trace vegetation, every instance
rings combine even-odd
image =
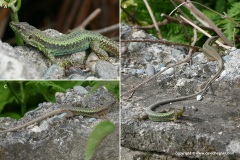
[[[239,32],[239,28],[234,32],[235,27],[239,27],[238,22],[240,18],[240,2],[236,0],[227,0],[209,1],[197,0],[191,3],[215,23],[220,29],[224,31],[224,33],[229,40],[233,42],[233,38],[235,35],[235,40],[238,39],[237,35]],[[121,7],[123,8],[121,11],[121,21],[130,25],[136,25],[145,26],[152,25],[153,23],[149,13],[143,1],[141,0],[121,0]],[[161,33],[163,38],[167,39],[173,42],[188,43],[188,41],[186,40],[184,31],[182,27],[179,23],[169,23],[160,26]],[[163,13],[167,15],[171,13],[175,8],[171,1],[163,1],[147,0],[152,10],[157,22],[162,22],[165,18],[160,15]],[[195,18],[190,12],[189,10],[184,7],[179,8],[190,18],[192,22],[198,22]],[[191,26],[186,26],[188,32],[191,38],[193,35],[193,30]],[[233,20],[230,20],[225,17],[220,16],[217,12],[222,14],[227,13],[225,14]],[[156,32],[154,28],[148,31],[156,36]],[[197,39],[201,39],[203,36],[203,34],[199,34]],[[213,35],[215,34],[212,30],[209,34]],[[174,14],[170,15],[175,18]],[[177,2],[176,5],[180,5]],[[198,23],[199,25],[203,24]],[[177,13],[176,11],[173,13]],[[211,8],[212,10],[208,9]]]
[[[119,97],[119,81],[110,81],[112,82],[106,81],[0,81],[0,94],[1,92],[0,101],[0,116],[8,116],[17,119],[21,118],[26,112],[33,109],[37,107],[39,103],[47,101],[50,102],[55,102],[55,92],[65,92],[69,88],[73,88],[73,86],[80,85],[84,87],[88,86],[92,87],[91,93],[97,90],[99,87],[104,86],[117,97]]]
[[[11,17],[11,21],[19,22],[18,13],[19,9],[20,11],[21,5],[21,0],[0,0],[0,6],[6,8],[10,8]],[[16,42],[19,46],[20,45],[24,44],[22,38],[16,33],[15,32]]]
[[[107,120],[101,122],[97,125],[96,125],[87,141],[85,156],[84,160],[90,160],[97,148],[107,136],[114,132],[116,127],[115,126],[111,121]]]

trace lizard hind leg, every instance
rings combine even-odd
[[[69,118],[74,116],[74,115],[71,111],[67,110],[66,110],[62,113],[66,113],[63,118],[64,118],[64,121],[66,121],[68,117]]]
[[[212,83],[210,83],[208,88],[203,92],[204,95],[204,92],[206,93],[208,89],[210,90],[212,95],[215,95],[212,85]]]
[[[99,58],[103,60],[110,61],[111,63],[111,59],[109,57],[107,52],[103,49],[101,47],[97,41],[94,41],[90,43],[90,48],[96,53]]]

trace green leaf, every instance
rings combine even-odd
[[[10,93],[11,93],[8,87],[7,88],[7,83],[5,81],[1,81],[0,84],[0,94],[1,92],[0,101],[0,114],[3,109],[4,109],[5,105],[14,101],[14,97],[12,97]]]
[[[92,156],[97,147],[99,146],[104,139],[105,137],[114,132],[115,128],[115,126],[111,121],[107,120],[100,122],[93,130],[87,142],[85,156],[84,160],[90,160],[90,159]]]
[[[21,118],[22,116],[20,114],[13,112],[7,112],[3,114],[0,116],[6,117],[10,117],[14,119],[18,119],[17,120]]]

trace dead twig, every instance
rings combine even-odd
[[[113,25],[103,28],[96,30],[93,31],[97,32],[103,34],[103,33],[107,33],[112,31],[119,30],[119,23],[114,25]]]
[[[190,21],[181,15],[180,16],[180,17],[191,25],[198,30],[204,34],[209,37],[211,37],[211,35],[207,33],[207,32],[203,30],[195,24]],[[216,43],[222,47],[227,49],[232,48],[223,44],[219,41],[216,41]]]
[[[122,11],[126,13],[133,21],[134,22],[136,22],[139,26],[140,24],[136,18],[127,12],[127,10],[126,10],[121,6]]]
[[[157,22],[157,25],[160,26],[158,27],[163,26],[170,23],[179,23],[179,21],[175,18],[171,16],[167,15],[163,13],[160,15],[165,18],[163,21],[159,22]],[[143,30],[155,28],[155,26],[153,25],[149,25],[147,26],[134,26],[134,28],[139,29],[143,29]],[[213,29],[205,26],[200,25],[202,26],[198,26],[201,28],[205,30],[211,31],[215,31]],[[182,23],[185,25],[191,26],[190,24],[184,21]]]
[[[232,47],[233,45],[222,32],[211,20],[195,7],[191,2],[192,1],[187,0],[187,2],[186,2],[183,0],[175,0],[179,3],[188,9],[193,13],[199,18],[202,20],[200,22],[204,21],[205,22],[212,28],[214,29],[214,30],[226,44]]]
[[[174,67],[183,63],[185,63],[189,62],[190,58],[188,55],[185,59],[175,64],[173,64],[167,67],[161,71],[147,79],[133,88],[127,91],[122,94],[121,93],[121,97],[125,96],[125,95],[134,91],[140,87],[147,83],[158,76],[162,73],[169,69],[170,68]],[[132,97],[132,94],[131,95]]]
[[[151,17],[157,32],[159,40],[160,39],[162,39],[162,35],[160,30],[158,26],[155,18],[151,9],[151,8],[148,3],[147,0],[143,0],[146,6]]]
[[[93,10],[95,11],[91,13],[81,24],[82,25],[80,25],[76,28],[74,29],[80,29],[84,28],[94,19],[100,14],[101,10],[100,8],[95,9],[97,10]]]
[[[156,43],[160,43],[168,45],[185,46],[183,47],[186,47],[191,48],[199,50],[201,47],[193,46],[185,44],[175,42],[171,42],[162,40],[153,40],[139,39],[133,39],[131,40],[121,40],[121,42],[145,42]]]

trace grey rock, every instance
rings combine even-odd
[[[131,69],[131,74],[134,75],[138,72],[137,71],[136,69]]]
[[[181,79],[178,79],[176,84],[176,88],[178,92],[178,94],[179,92],[181,96],[184,96],[193,94],[195,90],[195,87],[193,87],[194,81],[193,79],[179,78]]]
[[[165,64],[161,63],[156,67],[155,71],[156,69],[156,72],[160,71],[162,68],[166,66]]]
[[[181,55],[181,51],[179,50],[174,49],[173,51],[172,49],[172,55],[175,57],[177,57]]]
[[[144,74],[145,72],[145,70],[143,69],[137,69],[137,72],[136,73],[140,75]]]
[[[32,64],[27,61],[20,51],[21,50],[16,50],[6,43],[2,43],[2,41],[0,41],[0,79],[15,79],[13,80],[20,79],[40,79],[40,78],[42,75],[44,70],[46,70],[46,66],[43,66],[43,68],[32,67]]]
[[[151,64],[147,64],[146,70],[146,74],[149,76],[151,76],[155,74],[155,69]]]
[[[146,38],[146,33],[142,30],[138,30],[140,31],[133,32],[132,37],[136,39],[139,39],[144,38],[142,39]]]
[[[92,76],[90,76],[85,79],[87,80],[99,80],[99,78]]]
[[[230,61],[231,57],[230,55],[225,55],[227,56],[223,56],[222,58],[224,61],[225,62]]]
[[[57,103],[62,103],[63,102],[65,98],[65,94],[61,92],[56,92],[55,97]],[[70,90],[67,90],[67,92],[70,92]]]
[[[60,79],[70,79],[69,75],[63,73],[66,69],[60,69],[55,66],[51,66],[48,70],[48,68],[51,64],[49,59],[41,52],[37,49],[33,47],[29,46],[25,46],[15,47],[14,49],[10,46],[0,42],[0,70],[1,76],[0,74],[0,79]],[[77,53],[61,56],[56,57],[57,63],[59,66],[68,67],[77,67],[82,68],[87,66],[91,69],[95,69],[95,63],[91,64],[88,60],[88,64],[85,65],[86,54],[85,50]],[[48,35],[52,37],[57,37],[63,34],[55,30],[50,29],[43,31]],[[82,79],[80,78],[87,79],[81,76],[76,79]],[[117,61],[117,58],[113,60]],[[3,46],[1,49],[1,44]]]
[[[135,66],[133,63],[129,64],[128,68],[129,67],[130,68],[134,68]]]
[[[174,70],[175,71],[173,67],[172,67],[168,69],[161,74],[166,75],[170,75],[174,74]],[[167,68],[168,67],[163,67],[162,66],[161,71]]]
[[[77,74],[71,74],[69,77],[69,79],[75,80],[79,79],[83,80],[87,78],[87,77]]]
[[[121,54],[125,54],[127,51],[127,46],[122,46],[121,49]]]
[[[199,62],[203,63],[207,63],[208,61],[206,56],[202,53],[198,53],[197,55],[192,58],[193,63],[195,63],[199,64]]]
[[[141,42],[130,42],[129,46],[128,47],[128,51],[131,52],[136,52],[140,50],[140,49],[145,47],[147,45],[145,43]]]
[[[106,61],[103,61],[99,60],[98,62],[97,60],[96,66],[96,70],[97,76],[98,74],[100,78],[103,79],[117,79],[118,75],[118,72],[114,66],[115,65],[113,65],[110,63]]]
[[[92,72],[96,72],[96,63],[99,59],[99,57],[93,52],[91,52],[86,61],[86,65],[88,69],[89,68]]]
[[[90,123],[91,123],[97,120],[96,119],[96,118],[91,118],[87,121]]]
[[[50,66],[47,70],[43,77],[45,78],[43,79],[62,79],[62,78],[64,75],[64,70],[63,68],[58,66],[59,65],[54,64]]]
[[[76,92],[81,95],[85,95],[89,93],[84,87],[80,86],[74,86],[74,88],[73,88],[75,92]]]
[[[79,67],[83,67],[86,62],[85,63],[86,55],[86,51],[80,51],[82,52],[78,52],[71,54],[67,55],[58,57],[56,57],[57,61],[59,61],[60,66],[62,64],[60,63],[66,64],[70,66]]]
[[[232,51],[237,53],[235,54],[240,54],[240,49],[236,49],[238,50],[236,50]]]
[[[152,60],[153,56],[152,54],[146,54],[145,56],[144,54],[144,59],[149,62],[150,61]]]
[[[64,113],[44,120],[39,124],[34,124],[26,128],[24,128],[16,132],[2,133],[0,134],[1,160],[7,160],[14,159],[21,160],[44,159],[84,159],[86,143],[90,134],[96,125],[102,121],[101,119],[97,119],[94,121],[89,122],[89,118],[86,117],[76,116],[63,120]],[[106,159],[119,160],[119,130],[118,111],[116,108],[104,116],[116,125],[116,130],[108,136],[104,140],[97,149],[92,159]],[[30,120],[59,107],[59,104],[47,103],[43,103],[35,110],[27,113],[19,122],[9,118],[0,118],[0,128],[9,128],[9,126],[14,126],[25,123]],[[90,95],[81,98],[88,99],[91,97],[91,107],[96,107],[96,105],[107,103],[108,100],[114,98],[112,94],[105,89],[100,89]],[[62,104],[66,106],[73,106],[76,104],[71,100],[80,96],[73,91],[67,97],[66,93]],[[103,93],[106,95],[101,95],[98,93]]]
[[[121,29],[120,27],[121,31],[121,39],[125,39],[125,38],[130,36],[128,35],[132,35],[133,30],[132,27],[130,27],[124,24],[121,24]]]
[[[121,103],[123,107],[121,111],[121,148],[123,160],[144,159],[148,159],[152,160],[159,159],[172,159],[176,160],[181,159],[222,159],[227,160],[236,159],[240,159],[239,146],[240,132],[239,121],[234,118],[239,117],[237,112],[240,102],[239,96],[240,88],[240,54],[239,50],[229,52],[229,57],[224,62],[224,69],[221,75],[212,83],[211,87],[214,93],[209,89],[204,94],[201,101],[197,101],[196,97],[186,100],[174,102],[162,105],[156,108],[156,112],[164,111],[171,108],[178,109],[186,107],[185,115],[189,115],[181,119],[186,123],[162,122],[140,121],[135,119],[145,114],[146,108],[157,102],[188,95],[195,93],[205,86],[205,82],[218,71],[218,62],[208,62],[206,56],[201,53],[195,53],[192,58],[192,64],[185,63],[174,67],[174,76],[164,75],[160,75],[146,84],[135,90],[134,94],[130,98],[122,99]],[[157,63],[170,65],[175,64],[183,59],[185,55],[178,52],[170,54],[177,49],[169,46],[161,45],[161,55],[154,51],[154,58],[149,62],[157,68]],[[137,86],[147,78],[140,75],[140,77],[123,74],[131,77],[123,80],[121,89],[123,93],[133,86]],[[147,54],[141,50],[141,56],[130,51],[131,59],[140,62],[142,57]],[[153,45],[145,47],[144,51],[149,50]],[[133,68],[137,68],[138,63],[133,63],[130,61],[128,62],[134,64]],[[192,154],[188,154],[190,150]]]

